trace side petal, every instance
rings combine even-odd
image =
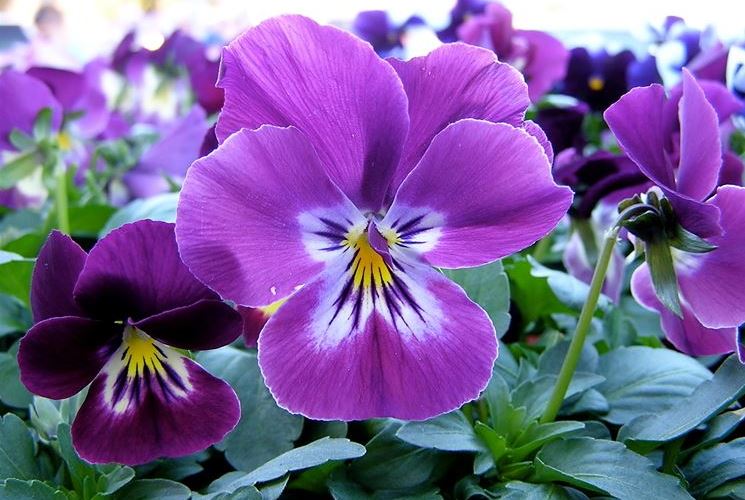
[[[465,118],[473,118],[496,122],[505,122],[519,127],[530,102],[527,93],[527,87],[518,71],[507,64],[499,63],[494,53],[485,49],[460,43],[441,45],[427,55],[406,61],[388,59],[400,77],[409,100],[409,112],[411,123],[402,158],[389,191],[391,197],[409,172],[415,167],[435,136],[450,124]]]
[[[3,104],[0,108],[0,150],[16,150],[9,140],[9,134],[16,128],[30,135],[38,113],[46,107],[52,110],[52,130],[58,130],[62,121],[62,107],[46,85],[34,77],[9,69],[0,73],[0,100]]]
[[[298,16],[282,16],[265,21],[237,38],[224,50],[218,86],[225,90],[225,103],[217,124],[217,136],[221,143],[230,135],[242,128],[254,129],[265,124],[283,127],[295,126],[304,133],[318,154],[328,175],[360,209],[378,211],[397,164],[408,128],[407,99],[400,82],[392,68],[375,54],[370,45],[335,27],[320,26],[310,19]]]
[[[570,188],[557,186],[551,175],[551,169],[543,149],[536,139],[524,131],[505,124],[497,124],[470,119],[458,122],[448,127],[435,138],[419,164],[406,179],[396,195],[394,203],[379,227],[399,244],[420,253],[432,266],[450,268],[475,266],[493,261],[527,247],[551,231],[566,213],[572,201]]]
[[[656,296],[647,265],[643,264],[632,274],[631,290],[634,297],[642,306],[659,314],[662,329],[670,342],[680,351],[690,355],[702,356],[728,353],[736,350],[737,327],[733,327],[717,329],[707,328],[697,320],[687,302],[682,301],[681,306],[683,318],[679,318],[667,309]]]
[[[711,104],[707,101],[703,91],[689,71],[685,67],[682,71],[682,80],[683,93],[678,107],[681,134],[680,141],[680,158],[677,179],[677,191],[695,200],[701,201],[710,195],[716,187],[722,163],[721,157],[722,152],[717,114]]]
[[[54,229],[50,234],[39,252],[33,271],[30,299],[34,323],[50,318],[60,316],[87,316],[73,299],[73,290],[87,258],[85,251],[68,236]]]
[[[524,41],[528,47],[528,58],[524,71],[531,101],[536,102],[552,89],[554,85],[562,80],[566,74],[569,57],[569,53],[562,43],[556,38],[542,31],[526,30],[515,30],[515,37]]]
[[[93,247],[78,280],[74,293],[77,302],[96,317],[123,320],[131,319],[136,321],[161,312],[188,305],[203,299],[218,299],[216,295],[194,277],[180,259],[175,241],[173,224],[148,220],[141,220],[121,227],[111,232]]]
[[[242,328],[242,319],[237,311],[222,301],[216,300],[201,300],[193,304],[170,310],[151,316],[132,325],[145,332],[150,336],[166,344],[180,349],[195,350],[206,350],[218,348],[229,344],[241,334]]]
[[[197,364],[165,345],[156,343],[137,346],[124,343],[91,386],[88,394],[73,423],[72,430],[73,445],[81,458],[93,463],[114,462],[129,465],[138,465],[163,457],[177,457],[192,454],[220,441],[237,424],[240,414],[240,404],[232,388],[225,382],[212,376]]]
[[[298,129],[265,126],[255,131],[243,130],[233,135],[210,155],[197,161],[188,172],[180,197],[177,215],[176,232],[182,258],[192,271],[205,283],[225,298],[243,305],[257,306],[269,304],[294,292],[296,287],[313,279],[325,267],[325,261],[338,251],[348,225],[365,221],[361,214],[327,176],[313,148]]]
[[[21,380],[28,389],[35,394],[52,399],[62,399],[70,397],[79,392],[93,380],[119,345],[121,341],[122,326],[79,317],[63,316],[44,320],[34,325],[20,341],[18,356]]]
[[[709,242],[717,246],[715,250],[702,254],[685,254],[681,252],[676,252],[675,267],[681,292],[700,322],[711,328],[736,327],[745,322],[745,289],[742,285],[745,280],[745,260],[742,253],[745,246],[745,187],[725,186],[718,189],[717,193],[708,204],[718,207],[721,212],[722,235],[709,238]]]
[[[315,419],[355,420],[382,417],[421,420],[452,410],[477,397],[488,381],[497,352],[497,341],[494,329],[486,313],[470,300],[460,288],[436,271],[420,264],[412,265],[402,258],[396,260],[390,268],[383,268],[382,260],[378,261],[380,275],[370,268],[376,279],[356,281],[343,259],[316,281],[298,291],[272,316],[259,337],[259,363],[267,385],[280,406]]]
[[[640,168],[644,174],[659,185],[675,189],[675,182],[672,165],[665,151],[666,140],[664,123],[666,100],[664,88],[660,85],[654,84],[647,87],[634,88],[607,109],[603,115],[606,122],[618,141],[621,148]]]

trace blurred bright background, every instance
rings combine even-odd
[[[418,15],[434,28],[446,26],[454,0],[338,0],[334,1],[278,0],[266,1],[237,0],[0,0],[0,25],[19,25],[29,37],[37,38],[37,48],[50,65],[75,66],[97,55],[110,52],[126,32],[137,27],[140,46],[156,49],[174,29],[181,28],[207,43],[219,45],[246,28],[272,16],[285,13],[301,13],[322,22],[348,26],[358,12],[373,9],[388,11],[394,21],[404,21],[412,15]],[[683,17],[690,27],[701,29],[710,28],[724,41],[743,37],[745,30],[742,2],[729,0],[712,0],[704,2],[665,0],[627,0],[622,3],[592,0],[503,0],[504,4],[513,12],[515,25],[523,28],[544,30],[554,33],[569,46],[632,46],[647,41],[651,35],[650,27],[660,26],[668,14]]]

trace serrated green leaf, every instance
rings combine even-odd
[[[692,498],[680,485],[675,477],[659,473],[650,460],[633,452],[617,442],[583,437],[554,441],[543,448],[535,458],[535,478],[541,482],[564,482],[577,487],[600,493],[611,495],[620,499],[637,500],[658,500],[662,498],[669,500],[688,499]]]

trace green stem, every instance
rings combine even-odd
[[[551,422],[556,418],[562,404],[581,355],[582,350],[598,301],[616,242],[618,233],[618,226],[614,226],[605,236],[603,247],[593,275],[587,299],[581,311],[574,335],[572,339],[549,401],[545,411],[540,420],[541,424]]]
[[[662,472],[669,474],[674,474],[674,470],[677,462],[677,458],[682,447],[684,438],[680,438],[669,443],[665,447],[663,457]]]
[[[55,199],[55,205],[59,230],[67,235],[70,231],[67,185],[67,173],[64,165],[60,160],[56,166]]]

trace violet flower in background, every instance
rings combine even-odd
[[[539,31],[514,29],[512,25],[512,15],[508,9],[501,4],[496,2],[487,4],[483,13],[466,19],[457,30],[459,40],[493,50],[501,61],[511,64],[523,74],[527,83],[531,101],[536,102],[566,75],[569,53],[558,39],[544,32]]]
[[[395,24],[386,11],[378,10],[360,12],[355,18],[352,25],[352,32],[362,39],[370,43],[375,51],[381,56],[398,55],[403,47],[402,40],[407,28],[412,25],[423,24],[423,20],[416,16],[410,17],[407,21],[400,25]]]
[[[486,313],[432,266],[452,268],[483,265],[529,246],[552,230],[571,204],[571,190],[557,186],[550,175],[550,146],[535,123],[522,121],[530,100],[520,74],[483,49],[456,44],[442,46],[426,56],[407,61],[381,60],[367,44],[345,32],[294,15],[268,20],[237,38],[224,50],[220,86],[226,90],[226,102],[217,125],[218,149],[189,168],[178,207],[177,238],[182,257],[194,274],[224,297],[244,306],[258,307],[291,296],[267,322],[259,337],[259,363],[267,385],[280,406],[313,418],[350,420],[377,417],[423,419],[447,412],[478,396],[489,380],[497,353],[496,333]]]
[[[450,23],[443,29],[437,32],[439,39],[445,43],[455,42],[459,40],[457,32],[459,27],[468,19],[475,15],[482,14],[487,6],[493,0],[457,0],[455,5],[450,13]]]
[[[228,384],[210,375],[179,350],[186,349],[213,349],[230,343],[241,333],[240,315],[193,277],[179,259],[172,224],[145,220],[123,226],[100,240],[88,255],[70,238],[54,231],[41,250],[34,270],[31,297],[35,324],[21,340],[18,356],[22,381],[31,392],[51,399],[61,399],[73,396],[91,384],[84,402],[72,425],[73,444],[81,457],[93,463],[115,462],[136,465],[164,456],[174,457],[191,454],[219,441],[237,424],[240,411],[238,399]]]
[[[733,186],[717,187],[722,165],[722,148],[719,135],[719,119],[716,111],[691,73],[684,69],[681,96],[678,102],[665,96],[664,89],[658,85],[633,89],[605,112],[605,119],[624,151],[670,202],[676,223],[716,248],[706,253],[694,253],[671,248],[672,262],[679,292],[679,316],[664,303],[647,263],[642,264],[632,276],[632,293],[641,304],[660,313],[662,326],[669,340],[679,349],[690,354],[701,355],[725,353],[738,349],[737,328],[745,319],[745,290],[741,285],[745,275],[745,260],[741,258],[745,232],[745,189]],[[679,120],[677,154],[671,154],[670,131]]]
[[[574,148],[580,150],[588,143],[583,132],[583,123],[590,110],[589,106],[582,102],[568,106],[555,106],[541,105],[536,111],[534,120],[543,130],[552,146],[553,151],[557,154],[567,149]]]
[[[579,47],[571,50],[566,75],[558,88],[559,92],[576,98],[588,104],[595,111],[602,111],[621,97],[628,89],[627,72],[635,57],[631,51],[625,50],[613,55],[604,50],[591,53],[585,48]]]

